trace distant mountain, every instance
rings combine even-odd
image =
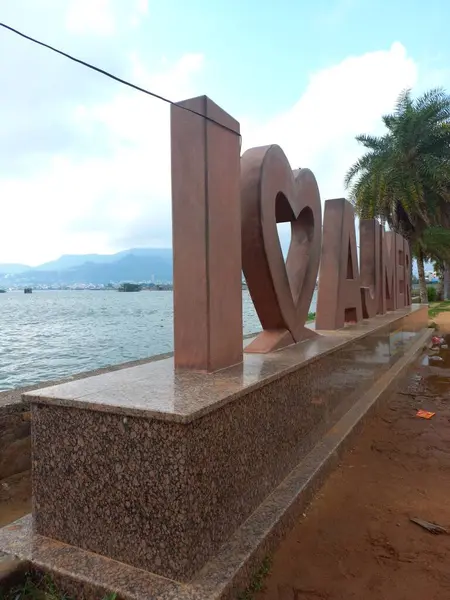
[[[157,281],[173,281],[172,249],[145,249],[139,248],[124,251],[111,255],[94,254],[90,255],[63,255],[58,259],[33,268],[28,267],[8,276],[7,280],[10,285],[49,285],[53,284],[70,285],[80,283],[105,284],[111,282],[136,281],[149,281],[153,278]],[[0,275],[0,283],[6,279]]]
[[[30,267],[26,265],[20,264],[10,263],[12,264],[6,263],[8,264],[0,264],[0,274],[15,274],[23,272],[29,269],[30,269]]]
[[[60,271],[79,266],[87,262],[100,262],[104,255],[93,254],[91,255],[64,255],[55,260],[47,262],[33,268],[34,271]],[[111,255],[112,257],[116,255]]]
[[[33,270],[46,271],[60,271],[80,266],[86,263],[103,264],[112,263],[116,262],[122,258],[129,255],[149,257],[170,258],[172,261],[172,249],[134,248],[109,255],[105,254],[64,255],[53,261],[45,263],[33,268]],[[23,271],[30,268],[26,267]]]

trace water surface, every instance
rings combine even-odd
[[[29,385],[48,380],[54,380],[77,373],[128,361],[141,359],[173,350],[173,327],[172,292],[160,291],[133,293],[118,293],[114,291],[35,291],[30,296],[16,291],[0,295],[0,390]],[[243,291],[244,334],[255,332],[261,328],[248,292]],[[316,307],[314,298],[312,310]]]

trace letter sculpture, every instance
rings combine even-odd
[[[241,267],[263,330],[246,348],[246,352],[261,353],[271,352],[319,334],[305,326],[321,260],[316,320],[316,330],[338,329],[349,323],[411,305],[410,279],[411,259],[409,243],[397,234],[383,231],[381,225],[373,219],[360,222],[360,269],[358,263],[353,206],[343,198],[325,201],[322,248],[322,216],[319,189],[313,173],[307,169],[292,170],[282,149],[275,145],[253,148],[246,151],[240,160],[240,124],[205,96],[187,100],[171,107],[172,194],[174,267],[174,325],[175,367],[211,372],[238,364],[243,359]],[[291,222],[291,240],[285,264],[277,231],[277,223]]]
[[[176,367],[211,372],[242,362],[243,345],[242,332],[241,226],[241,208],[239,182],[240,168],[240,149],[239,124],[206,96],[184,101],[171,107],[172,215],[174,266],[174,358]]]
[[[316,335],[314,331],[304,326],[312,299],[320,260],[321,236],[321,207],[319,191],[314,175],[307,169],[299,169],[293,173],[285,155],[278,145],[252,148],[243,154],[241,163],[242,241],[242,265],[248,288],[264,331],[246,348],[246,352],[269,352]],[[277,230],[277,223],[291,222],[291,241],[285,265]]]
[[[346,322],[359,322],[362,318],[361,291],[361,285],[358,266],[353,207],[349,202],[342,198],[327,201],[325,205],[324,226],[324,240],[320,273],[316,321],[316,328],[320,330],[330,330],[342,328]]]
[[[382,226],[375,220],[360,220],[360,262],[361,294],[363,318],[367,319],[386,312],[385,304],[385,281],[383,277],[381,260],[382,242]]]

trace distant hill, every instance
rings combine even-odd
[[[64,255],[54,261],[48,262],[33,268],[25,267],[8,276],[7,280],[10,285],[18,284],[23,285],[49,285],[54,284],[69,285],[80,283],[105,284],[111,282],[134,281],[148,281],[153,278],[158,281],[172,281],[172,249],[145,249],[139,248],[124,251],[111,255],[90,254],[86,255]],[[0,282],[6,279],[0,275]]]
[[[64,255],[53,261],[47,262],[33,268],[32,270],[45,271],[60,271],[76,267],[81,266],[87,263],[102,264],[114,263],[124,257],[131,255],[142,257],[149,257],[166,258],[172,260],[172,249],[134,248],[109,255],[103,254],[66,255]],[[22,272],[30,268],[26,267]]]
[[[8,263],[4,264],[0,264],[0,274],[15,274],[23,272],[29,269],[30,269],[30,267],[26,265],[13,263]]]
[[[106,284],[110,282],[120,283],[126,281],[134,282],[155,280],[161,282],[171,282],[173,278],[173,270],[172,251],[169,247],[164,249],[146,248],[135,248],[108,255],[96,254],[74,255],[64,255],[57,259],[32,268],[22,264],[0,264],[0,288],[17,285],[24,286],[57,284],[62,285],[85,284]],[[413,272],[417,275],[417,268],[414,263]],[[432,268],[426,264],[428,270]]]
[[[91,255],[64,255],[55,260],[44,263],[32,269],[34,271],[60,271],[76,267],[88,262],[101,262],[104,255],[93,254]],[[115,255],[111,255],[112,261],[116,260]]]

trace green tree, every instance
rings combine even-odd
[[[387,131],[383,136],[359,135],[356,139],[368,150],[349,170],[344,180],[357,213],[362,218],[380,218],[383,223],[387,223],[390,229],[404,235],[413,246],[430,226],[450,227],[450,96],[440,89],[434,89],[413,100],[410,90],[404,91],[399,97],[393,113],[381,117]],[[428,302],[424,270],[425,253],[423,245],[416,246],[421,302]]]
[[[445,300],[450,300],[450,229],[438,226],[436,227],[430,227],[425,229],[420,237],[413,243],[412,248],[413,256],[417,257],[421,253],[426,260],[434,263],[436,272],[438,273],[440,281],[438,296],[443,295]]]
[[[142,290],[142,286],[140,284],[125,282],[120,285],[118,289],[119,292],[137,292]]]

